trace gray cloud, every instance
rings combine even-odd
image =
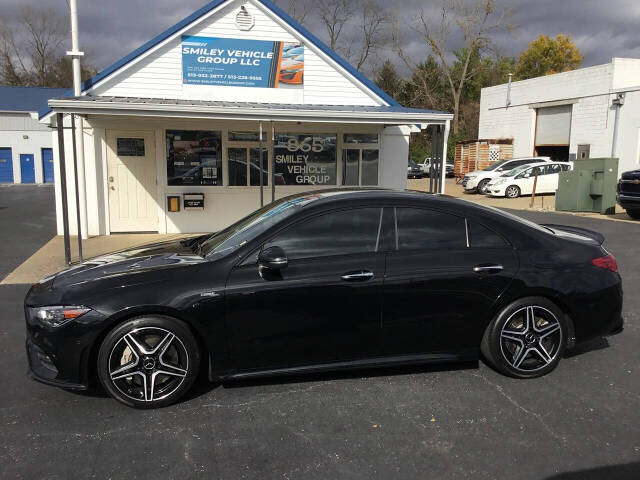
[[[495,44],[500,54],[516,56],[533,40],[540,34],[555,35],[559,33],[570,34],[585,56],[584,66],[606,63],[614,56],[640,58],[640,36],[637,32],[640,19],[640,3],[636,0],[537,0],[531,1],[503,0],[503,4],[513,9],[514,14],[511,20],[519,26],[515,31],[502,33],[495,36]],[[92,63],[99,69],[106,67],[205,4],[203,0],[79,0],[81,46],[87,53]],[[382,3],[397,17],[403,29],[405,48],[416,60],[424,59],[428,52],[419,35],[410,27],[421,7],[427,12],[434,12],[439,2],[435,0],[387,0]],[[66,0],[2,0],[0,7],[0,17],[10,24],[14,23],[20,9],[24,5],[51,7],[64,16],[68,15]],[[314,33],[323,38],[325,33],[317,19],[310,18],[306,26]],[[381,52],[380,56],[394,58],[393,52],[389,50]],[[450,48],[456,48],[460,44],[454,40]]]

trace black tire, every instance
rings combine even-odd
[[[490,180],[488,179],[484,179],[480,181],[477,186],[477,192],[482,194],[486,194],[486,187],[488,184]]]
[[[164,407],[177,401],[190,389],[197,378],[200,364],[200,354],[197,341],[187,325],[180,321],[169,317],[154,315],[134,318],[119,325],[107,334],[101,345],[98,355],[98,374],[101,384],[111,396],[122,403],[131,407],[143,409]]]
[[[640,219],[640,210],[635,210],[627,209],[626,212],[628,215],[630,217],[634,219]]]
[[[505,197],[510,198],[517,198],[520,196],[521,192],[520,188],[516,185],[511,185],[505,189]]]
[[[506,375],[516,378],[535,378],[545,375],[555,369],[566,349],[567,329],[564,314],[555,304],[545,298],[539,297],[527,297],[514,302],[504,308],[488,326],[482,339],[481,350],[486,360],[497,370]],[[531,328],[531,311],[535,312],[533,316],[535,328]]]

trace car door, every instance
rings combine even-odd
[[[537,167],[532,167],[525,170],[519,174],[515,177],[514,182],[520,189],[522,195],[530,195],[533,191],[533,186],[534,182],[535,174]]]
[[[382,315],[382,340],[384,353],[391,356],[410,355],[466,353],[477,351],[490,308],[512,280],[518,268],[517,257],[509,242],[479,221],[450,213],[414,207],[397,207],[396,212],[396,249],[387,254],[387,268]]]
[[[258,251],[233,269],[228,279],[226,289],[226,318],[231,344],[234,366],[240,370],[263,369],[277,369],[314,364],[358,360],[379,354],[380,313],[385,266],[385,254],[378,249],[382,215],[382,207],[364,207],[327,212],[302,220],[278,233],[263,244],[262,248],[277,246],[283,249],[287,257],[288,267],[274,272],[262,269],[257,264]]]
[[[554,193],[557,191],[559,178],[559,174],[562,170],[562,165],[554,163],[546,166],[544,177],[544,190],[540,193]]]

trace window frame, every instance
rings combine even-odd
[[[464,218],[465,242],[466,247],[451,249],[454,250],[480,249],[513,249],[513,244],[503,235],[487,225],[483,222],[463,214],[456,213],[446,210],[421,206],[402,204],[385,206],[385,208],[393,209],[393,229],[392,233],[395,238],[394,242],[395,246],[395,250],[391,250],[391,252],[405,253],[426,252],[435,252],[442,251],[442,249],[425,249],[399,250],[398,222],[397,211],[398,208],[407,208],[423,210],[451,215],[460,218]],[[469,222],[473,222],[483,227],[498,236],[504,241],[504,245],[499,247],[495,246],[491,247],[471,246],[471,240]]]
[[[336,208],[313,213],[289,223],[271,234],[268,238],[260,242],[260,246],[256,249],[251,251],[238,265],[243,265],[247,259],[253,256],[257,251],[258,255],[265,247],[271,243],[277,246],[279,245],[274,241],[278,236],[295,227],[304,223],[325,215],[339,212],[357,210],[368,208],[376,208],[380,210],[379,214],[377,238],[376,239],[376,247],[374,251],[367,251],[347,253],[338,253],[314,257],[291,258],[287,255],[288,261],[306,261],[318,259],[327,259],[355,255],[370,255],[382,253],[380,249],[382,237],[384,233],[382,230],[384,213],[384,208],[389,208],[384,205],[376,204],[366,204],[362,205]]]

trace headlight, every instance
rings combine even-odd
[[[503,179],[498,179],[490,183],[493,185],[500,185],[505,183],[506,181],[506,179],[502,178]]]
[[[44,307],[39,307],[29,308],[29,316],[31,322],[40,323],[55,328],[63,325],[87,313],[91,309],[81,306],[46,306]]]

